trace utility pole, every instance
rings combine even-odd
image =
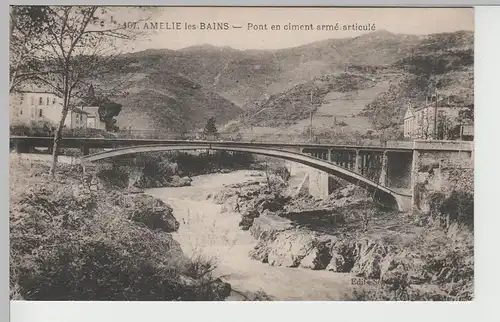
[[[434,115],[434,139],[437,140],[438,138],[438,128],[437,124],[438,124],[437,120],[438,114],[438,99],[437,92],[435,89],[434,94],[435,92],[435,98]]]
[[[312,126],[313,114],[313,104],[312,95],[312,91],[311,89],[310,96],[311,107],[310,112],[310,139],[311,143],[313,139],[313,130]]]

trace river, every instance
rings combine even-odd
[[[159,198],[171,205],[174,211],[174,215],[180,223],[180,229],[172,235],[180,244],[186,254],[193,257],[202,256],[210,258],[216,262],[216,267],[214,274],[226,282],[231,284],[233,291],[228,300],[243,300],[242,294],[248,295],[259,291],[263,291],[274,300],[308,300],[315,301],[342,300],[350,289],[350,275],[323,271],[316,271],[298,268],[275,267],[250,259],[248,253],[258,242],[246,231],[241,230],[238,226],[240,218],[239,214],[221,211],[221,206],[208,199],[206,195],[219,191],[225,185],[254,180],[262,173],[247,170],[222,174],[211,174],[194,177],[191,186],[185,187],[149,189],[145,192]]]

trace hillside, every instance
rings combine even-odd
[[[144,72],[153,71],[167,71],[173,74],[184,76],[218,93],[238,105],[242,106],[270,95],[282,92],[294,86],[311,80],[315,77],[341,72],[347,65],[358,64],[380,65],[393,63],[404,56],[407,51],[420,41],[418,36],[398,35],[383,31],[379,31],[354,38],[333,39],[316,42],[297,47],[274,50],[238,50],[227,47],[217,47],[209,45],[200,45],[177,50],[147,50],[126,56],[135,60],[137,68]]]
[[[402,58],[392,65],[394,69],[400,71],[400,76],[393,79],[390,88],[376,96],[372,102],[365,107],[364,115],[368,116],[377,127],[383,128],[401,123],[408,101],[414,106],[425,102],[425,97],[430,93],[436,93],[443,96],[450,96],[457,100],[472,100],[474,93],[474,81],[473,64],[474,60],[473,37],[472,33],[464,32],[456,32],[431,35],[422,40],[418,45],[414,47],[408,55]]]
[[[178,132],[191,131],[204,126],[208,118],[214,116],[219,123],[224,123],[234,118],[241,113],[241,109],[217,94],[181,76],[157,72],[156,73],[135,75],[126,85],[129,94],[119,101],[124,107],[117,119],[117,123],[120,128],[129,128],[145,130],[170,130]]]
[[[323,40],[298,47],[275,50],[237,50],[232,48],[200,45],[177,50],[148,50],[123,56],[130,62],[122,73],[140,73],[139,80],[129,86],[132,93],[123,101],[124,108],[118,122],[128,126],[182,129],[200,125],[209,116],[215,116],[220,124],[246,111],[238,123],[238,128],[249,126],[260,127],[261,131],[276,129],[283,133],[303,129],[312,109],[316,123],[328,126],[333,116],[344,126],[343,131],[364,131],[368,128],[393,127],[400,122],[407,102],[411,99],[413,104],[420,104],[428,91],[434,84],[441,94],[465,97],[473,95],[473,32],[446,33],[421,36],[395,34],[385,31],[378,31],[353,38]]]

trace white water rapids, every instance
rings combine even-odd
[[[231,285],[234,291],[228,300],[240,300],[244,298],[237,294],[251,294],[259,291],[263,291],[274,300],[343,300],[346,293],[350,291],[350,275],[334,273],[323,270],[316,271],[298,268],[275,267],[250,259],[248,253],[255,246],[257,242],[248,231],[243,231],[239,228],[240,214],[221,211],[221,206],[206,198],[208,194],[217,192],[225,185],[255,180],[256,171],[237,171],[232,173],[203,175],[193,178],[192,186],[184,187],[147,189],[147,193],[159,198],[171,205],[174,211],[174,215],[180,223],[180,229],[172,235],[181,245],[186,254],[193,257],[201,255],[214,259],[217,267],[213,274]]]

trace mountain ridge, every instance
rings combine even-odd
[[[200,112],[202,117],[210,115],[216,117],[220,124],[225,123],[228,118],[263,104],[274,96],[289,92],[293,96],[293,89],[325,76],[334,77],[354,71],[360,75],[375,78],[382,83],[392,80],[396,83],[407,77],[417,77],[421,81],[417,102],[421,99],[422,86],[429,86],[429,82],[422,80],[426,75],[445,89],[452,87],[463,87],[463,91],[467,91],[468,83],[456,79],[469,78],[473,70],[473,32],[463,31],[425,35],[404,35],[381,30],[351,38],[336,38],[317,41],[307,44],[289,48],[268,50],[239,50],[227,46],[221,47],[204,44],[187,47],[179,50],[161,49],[154,49],[123,55],[131,61],[124,73],[140,73],[144,75],[159,73],[178,77],[177,83],[181,84],[183,79],[200,86],[197,90],[208,97],[196,96],[197,106],[210,97],[217,94],[217,100],[211,100],[207,107],[211,112],[201,113],[199,109],[192,109],[189,99],[193,94],[184,93],[187,97],[179,99],[186,108],[178,110],[182,118],[189,120],[194,118],[186,113]],[[373,120],[380,116],[380,105],[367,103],[363,114]],[[395,105],[399,104],[399,98],[394,102],[390,102],[389,107],[399,111],[388,113],[398,121],[401,113]],[[166,122],[181,122],[176,118],[163,116],[155,118],[155,122],[161,122],[161,117],[165,117]],[[200,120],[184,122],[187,127],[199,126]],[[441,70],[440,77],[427,74],[434,69]],[[371,97],[375,102],[383,93],[371,92]],[[122,120],[126,118],[128,101],[124,100],[124,110]],[[152,88],[161,87],[160,83],[151,82],[146,85]],[[399,96],[404,97],[406,89],[401,87]],[[221,111],[210,104],[225,106]],[[165,78],[162,82],[171,82],[174,78]],[[279,115],[275,113],[276,121],[280,124]],[[333,92],[327,97],[338,95]],[[137,98],[130,101],[137,104]],[[182,96],[183,91],[175,90]],[[173,102],[166,98],[163,102]],[[144,92],[143,99],[148,95]]]

